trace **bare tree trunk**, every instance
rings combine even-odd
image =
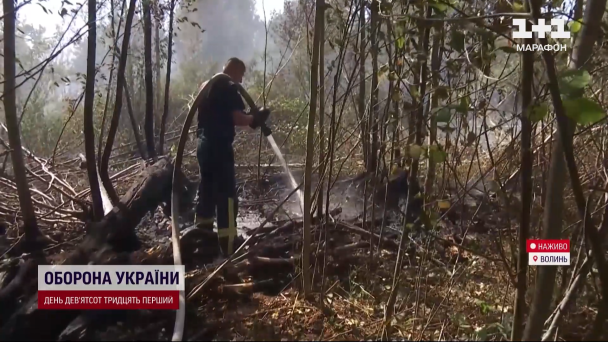
[[[431,27],[424,24],[419,24],[420,32],[424,32],[421,38],[422,43],[418,46],[423,50],[421,51],[422,56],[425,56],[423,60],[419,62],[419,70],[416,81],[417,87],[418,99],[414,98],[412,102],[417,104],[413,107],[417,108],[415,119],[415,144],[421,146],[423,142],[424,119],[426,91],[427,75],[427,59],[429,48],[430,33]],[[413,159],[411,164],[410,175],[411,180],[409,184],[413,184],[416,180],[418,175],[419,163],[419,159]],[[427,6],[426,14],[427,18],[431,17],[432,11],[432,6]]]
[[[575,4],[573,20],[582,22],[583,12],[583,0],[577,0]],[[565,293],[566,288],[569,286],[568,277],[570,269],[566,268],[562,270],[562,279],[560,289],[558,292],[560,295]],[[573,241],[578,241],[581,230],[576,229],[569,240]],[[571,32],[571,42],[574,43],[578,37],[579,32]],[[571,61],[572,55],[569,55],[568,63],[572,62]],[[547,333],[545,331],[545,336]]]
[[[85,150],[87,173],[91,190],[91,195],[93,207],[93,214],[95,222],[104,216],[101,194],[97,173],[95,153],[95,137],[93,117],[95,94],[96,54],[96,0],[89,0],[88,5],[88,24],[89,28],[88,33],[87,70],[87,74],[84,104],[84,118],[83,123]]]
[[[144,127],[147,149],[147,155],[151,158],[155,158],[154,133],[154,98],[153,85],[152,62],[152,56],[151,52],[152,46],[152,39],[151,7],[150,0],[144,0],[142,4],[143,5],[144,31],[145,80],[146,104],[146,109]]]
[[[108,171],[109,161],[112,150],[115,137],[118,128],[122,107],[123,95],[123,91],[125,80],[125,72],[127,61],[132,24],[136,5],[136,0],[130,0],[129,7],[125,24],[125,30],[122,42],[121,53],[117,72],[116,99],[113,114],[103,155],[102,155],[100,167],[100,177],[111,201],[115,204],[119,202],[119,198],[110,180]]]
[[[563,134],[561,129],[557,131],[557,138],[552,151],[547,190],[547,198],[544,213],[542,239],[559,239],[561,235],[562,224],[564,187],[566,178],[566,163],[564,159],[564,150],[563,141],[571,142],[575,127],[573,122],[566,120]],[[544,324],[549,312],[555,285],[555,278],[557,270],[557,266],[547,266],[538,269],[538,273],[533,300],[522,340],[540,340],[543,330]],[[590,57],[599,33],[601,20],[606,7],[606,0],[589,0],[587,3],[584,18],[585,25],[583,26],[573,50],[569,68],[574,70],[582,68]],[[536,0],[532,2],[534,18],[541,18],[541,1]],[[548,70],[549,74],[556,71]],[[564,132],[566,136],[562,138]]]
[[[518,239],[517,288],[514,310],[513,325],[511,337],[512,342],[521,340],[523,331],[523,323],[525,314],[526,306],[525,296],[527,291],[527,280],[528,262],[527,257],[526,244],[529,234],[532,199],[532,182],[533,160],[531,147],[532,143],[532,125],[528,115],[531,108],[533,96],[534,68],[534,52],[522,52],[521,80],[522,98],[521,124],[522,128],[521,137],[521,162],[522,196],[521,219]],[[534,38],[524,40],[524,44],[534,44]],[[530,31],[531,24],[528,22],[527,26]],[[530,6],[526,3],[526,7],[529,11]]]
[[[135,118],[134,113],[132,106],[131,99],[127,82],[122,83],[124,86],[125,96],[127,104],[127,110],[129,118],[133,131],[138,150],[143,160],[147,159],[145,151],[139,132],[138,126]]]
[[[365,119],[365,100],[366,96],[365,71],[365,24],[366,0],[360,0],[359,21],[359,65],[359,88],[358,111],[359,119],[361,122],[361,129],[363,156],[364,161],[367,162],[368,158],[368,153],[370,149],[368,126]]]
[[[161,84],[161,66],[160,43],[160,33],[161,27],[159,1],[156,1],[155,6],[155,26],[154,30],[155,38],[155,57],[156,55],[155,66],[156,70],[155,74],[156,84],[154,96],[155,101],[154,108],[155,128],[159,131],[161,124],[160,125],[162,109],[161,111],[161,99],[162,95]]]
[[[13,0],[3,0],[4,26],[4,105],[6,124],[8,132],[8,137],[11,149],[10,152],[11,158],[23,221],[23,226],[26,243],[33,248],[35,243],[40,236],[32,200],[26,176],[26,169],[23,156],[16,106],[15,64],[16,60],[15,49],[15,20],[16,16],[14,2]]]
[[[379,13],[379,4],[378,0],[372,0],[371,5],[371,16],[370,21],[371,33],[370,37],[372,60],[372,76],[371,89],[370,110],[368,120],[368,126],[370,130],[371,142],[367,156],[369,160],[366,160],[366,171],[370,173],[375,173],[378,165],[378,153],[379,149],[378,142],[378,98],[379,94],[378,85],[378,54],[379,50],[378,45],[378,38],[379,25],[378,21]]]
[[[435,25],[435,30],[433,38],[433,42],[431,62],[432,75],[431,78],[433,89],[437,89],[439,85],[441,64],[442,60],[442,48],[441,44],[443,40],[444,32],[444,26],[442,22],[440,22]],[[436,167],[436,159],[432,158],[428,158],[428,166],[425,180],[424,191],[427,200],[431,201],[433,196],[433,186],[435,181]],[[431,114],[428,145],[435,144],[437,141],[437,122],[435,114]],[[439,97],[437,91],[431,95],[431,113],[435,112],[439,107]]]
[[[321,181],[326,169],[325,160],[325,131],[324,127],[325,111],[325,60],[324,56],[325,34],[325,20],[321,21],[320,33],[319,60],[319,117],[319,172],[318,170],[319,178],[319,190],[317,198],[317,217],[321,218],[323,214],[323,201],[324,201]],[[325,0],[317,0],[321,2],[320,6],[325,7]]]
[[[112,53],[112,57],[110,73],[108,82],[108,86],[106,94],[106,98],[100,131],[100,135],[98,140],[97,161],[101,160],[102,153],[103,139],[105,129],[105,125],[109,103],[111,97],[111,93],[114,74],[115,61],[118,54],[117,52],[118,46],[118,38],[120,35],[120,31],[122,19],[124,11],[126,4],[126,0],[123,0],[119,20],[118,28],[119,29],[115,30],[114,25],[114,5],[113,1],[110,1],[112,17],[111,22],[111,31],[114,38],[113,47],[115,49]],[[89,159],[87,156],[87,160]]]
[[[314,151],[314,129],[318,98],[319,54],[322,24],[321,21],[324,20],[322,1],[317,0],[316,5],[313,47],[313,51],[310,75],[310,104],[307,133],[307,141],[306,160],[304,180],[303,236],[302,266],[303,289],[305,298],[309,298],[311,291],[310,256],[311,232],[311,206],[312,202],[311,189],[312,174]]]
[[[168,115],[169,103],[170,98],[169,97],[170,84],[171,70],[172,56],[173,38],[173,24],[174,18],[175,0],[171,0],[171,5],[170,12],[168,37],[167,58],[167,68],[165,85],[164,98],[163,112],[161,122],[159,142],[159,152],[161,155],[164,154],[164,138],[166,130],[166,123]]]

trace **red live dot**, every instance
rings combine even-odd
[[[563,253],[570,252],[570,240],[542,240],[538,239],[536,240],[527,240],[526,248],[528,253]]]

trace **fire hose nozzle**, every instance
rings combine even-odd
[[[271,129],[264,123],[260,127],[262,134],[266,137],[270,136],[272,133]]]

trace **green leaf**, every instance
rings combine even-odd
[[[597,122],[603,119],[606,115],[603,109],[600,105],[593,101],[585,98],[577,98],[575,99],[568,99],[563,102],[566,112],[567,116],[579,124],[583,125],[592,124]]]
[[[567,95],[584,88],[590,83],[591,77],[589,73],[585,70],[574,70],[570,69],[572,70],[567,70],[561,73],[559,77],[559,86],[561,91]]]
[[[410,90],[410,96],[414,99],[419,99],[420,97],[420,93],[419,95],[418,88],[415,86],[411,86],[409,90]]]
[[[440,12],[444,12],[448,9],[448,5],[447,4],[436,1],[430,1],[429,4],[431,6]]]
[[[582,23],[578,20],[576,20],[568,23],[569,28],[572,33],[576,33],[579,32],[582,27]]]
[[[397,48],[399,49],[403,49],[405,44],[405,40],[404,37],[399,37],[396,42]]]
[[[459,52],[463,52],[465,47],[465,34],[457,30],[452,30],[451,32],[451,36],[450,45],[453,49]]]
[[[460,103],[457,107],[456,110],[461,113],[465,114],[468,112],[470,105],[470,98],[467,96],[464,97],[460,99]]]
[[[409,148],[409,156],[414,159],[419,159],[422,153],[422,149],[421,146],[417,145],[411,145]]]
[[[545,102],[540,104],[534,105],[529,108],[529,113],[528,117],[531,122],[534,123],[538,122],[542,120],[547,116],[549,109],[548,110],[548,106]]]
[[[436,120],[439,124],[439,122],[448,123],[451,119],[451,114],[449,109],[447,108],[441,108],[436,115]]]
[[[512,5],[513,10],[516,12],[523,12],[525,11],[524,6],[522,3],[514,2]]]
[[[431,147],[430,145],[428,152],[429,158],[435,162],[436,163],[441,163],[445,161],[447,157],[447,153],[440,149],[440,147],[436,145],[432,145]]]

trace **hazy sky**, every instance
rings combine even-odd
[[[65,16],[65,20],[59,16],[58,12],[61,7],[61,0],[50,0],[42,1],[34,0],[33,2],[25,6],[18,11],[19,18],[35,25],[40,25],[49,29],[49,31],[54,32],[53,28],[57,25],[64,26],[68,24],[71,16]],[[262,0],[256,0],[256,10],[262,19],[264,11],[261,9],[264,7],[268,19],[272,11],[282,11],[284,0],[263,0],[263,7],[262,4]],[[41,6],[38,4],[42,4],[51,13],[49,14],[45,13]],[[214,0],[217,1],[227,1],[225,0]],[[231,0],[235,2],[239,0]],[[200,24],[204,27],[203,23]],[[52,33],[46,33],[50,35]]]

